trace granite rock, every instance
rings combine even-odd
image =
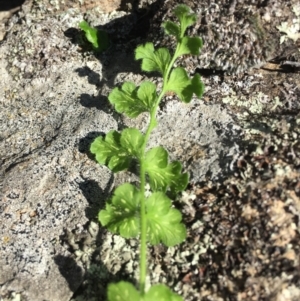
[[[144,114],[132,121],[117,115],[107,103],[106,96],[113,87],[126,80],[138,83],[148,78],[160,85],[160,80],[148,74],[140,74],[139,64],[134,63],[132,54],[128,54],[122,44],[112,46],[107,53],[97,57],[85,53],[64,34],[68,29],[76,27],[83,18],[81,11],[69,11],[51,16],[42,14],[40,7],[34,6],[36,10],[26,14],[22,11],[11,19],[11,28],[5,40],[0,47],[1,96],[0,127],[0,175],[1,195],[0,214],[1,226],[0,234],[2,241],[0,259],[0,293],[4,301],[19,293],[23,300],[39,301],[44,300],[59,301],[69,300],[82,282],[86,267],[84,262],[75,255],[78,243],[72,243],[70,248],[64,242],[65,233],[74,233],[80,237],[88,236],[89,221],[96,218],[97,212],[116,184],[125,181],[136,181],[135,174],[123,173],[113,176],[107,168],[97,165],[88,151],[92,139],[111,130],[134,126],[144,129],[148,118]],[[228,166],[238,149],[240,129],[232,116],[220,103],[208,103],[204,100],[193,99],[189,105],[181,104],[170,95],[162,105],[158,118],[161,124],[154,132],[149,146],[162,145],[170,151],[171,159],[182,160],[185,169],[191,174],[191,182],[198,183],[209,177],[213,180],[222,177],[228,170]],[[135,25],[132,16],[124,12],[112,14],[98,14],[98,23],[93,25],[102,25],[120,17],[122,24],[128,24],[128,32]],[[215,86],[220,87],[216,94],[223,95],[222,84],[217,77],[215,84],[207,83],[207,91],[212,95]],[[114,250],[108,246],[103,256],[107,259]],[[112,23],[116,30],[120,30],[119,23]],[[101,231],[102,241],[106,239],[105,232]],[[114,256],[115,260],[120,260],[120,256]]]
[[[9,299],[13,293],[20,293],[23,300],[69,300],[82,281],[83,273],[82,264],[73,259],[69,250],[62,246],[60,237],[66,229],[84,228],[88,220],[94,216],[88,213],[88,208],[92,206],[91,202],[99,203],[110,188],[113,180],[108,170],[95,164],[85,153],[89,139],[100,133],[117,127],[116,120],[106,113],[96,108],[87,108],[82,105],[88,93],[97,95],[96,83],[101,79],[101,64],[96,60],[84,60],[76,48],[64,34],[62,30],[78,24],[78,17],[67,16],[67,24],[57,19],[46,18],[14,26],[0,49],[1,87],[1,140],[0,144],[1,170],[1,215],[0,296]],[[30,51],[29,45],[36,45],[40,53],[59,49],[62,54],[56,57],[50,55],[51,62],[35,72],[33,67],[31,77],[15,77],[9,72],[8,63],[13,56],[16,39],[25,43],[24,50]],[[49,39],[41,33],[50,26],[52,31]],[[33,65],[39,63],[34,56],[36,52],[28,55]],[[98,183],[98,190],[92,194],[91,181]],[[84,197],[90,193],[93,199]],[[19,62],[15,56],[14,63]]]
[[[290,28],[294,27],[295,35],[298,31],[299,25],[299,1],[295,0],[260,0],[256,1],[252,0],[203,0],[199,1],[191,0],[183,0],[180,2],[189,6],[198,15],[198,20],[197,24],[189,29],[189,34],[202,37],[204,45],[200,55],[196,57],[190,57],[183,62],[188,64],[193,71],[195,68],[204,69],[220,70],[230,73],[239,73],[254,67],[260,67],[270,60],[282,56],[295,57],[299,58],[299,54],[297,46],[294,41],[286,38],[284,43],[280,40],[282,35],[278,29],[282,24],[286,24]],[[170,19],[174,7],[178,2],[174,0],[168,1],[163,1],[161,8],[157,11],[151,24],[150,35],[161,45],[170,45],[174,42],[168,36],[163,36],[163,32],[159,29],[163,20]]]

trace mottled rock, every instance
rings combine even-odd
[[[291,25],[297,23],[299,28],[299,18],[294,14],[293,10],[299,10],[299,1],[295,0],[268,0],[264,1],[244,0],[204,0],[198,1],[188,0],[184,0],[180,2],[186,4],[194,11],[198,17],[198,21],[196,26],[191,27],[188,31],[190,35],[200,36],[203,40],[204,46],[199,57],[186,58],[184,62],[189,64],[191,72],[197,68],[222,70],[231,73],[242,72],[253,67],[260,67],[267,61],[281,55],[284,55],[292,49],[292,55],[299,57],[297,48],[294,41],[287,39],[280,45],[281,34],[277,27],[286,22]],[[156,39],[158,44],[165,45],[169,45],[173,43],[171,39],[167,36],[158,35],[160,25],[163,20],[170,19],[172,10],[178,2],[174,0],[165,1],[154,17],[150,31],[150,36]]]
[[[104,13],[108,13],[116,10],[119,9],[122,1],[120,0],[64,0],[50,0],[36,1],[34,0],[35,3],[44,10],[48,11],[50,13],[57,13],[65,11],[71,8],[76,8],[81,10],[82,11],[90,10],[91,9],[97,7],[100,11]]]
[[[31,14],[25,14],[23,23],[19,24],[17,15],[11,21],[12,28],[1,48],[1,84],[2,97],[0,154],[1,152],[1,232],[2,244],[0,262],[2,268],[0,281],[1,285],[1,295],[7,299],[13,293],[20,293],[23,299],[32,301],[47,300],[69,300],[81,282],[83,276],[82,263],[83,256],[77,256],[80,252],[72,247],[65,247],[63,238],[67,230],[85,233],[87,222],[96,216],[102,202],[108,195],[112,188],[114,178],[107,168],[99,166],[87,156],[89,143],[98,135],[134,122],[140,128],[146,120],[143,116],[134,121],[122,120],[116,115],[111,115],[111,108],[107,106],[105,96],[115,83],[126,80],[139,82],[146,77],[139,75],[139,64],[132,64],[132,57],[125,52],[111,50],[104,61],[106,67],[92,56],[84,56],[64,33],[68,28],[76,27],[82,16],[67,12],[56,17],[40,14],[36,7]],[[188,164],[195,181],[204,177],[209,168],[215,177],[219,176],[220,168],[218,160],[221,139],[213,126],[213,115],[218,116],[220,124],[228,124],[231,119],[219,106],[210,109],[202,102],[195,100],[188,107],[179,102],[167,105],[166,110],[160,117],[161,125],[155,132],[151,144],[163,144],[173,153],[172,159],[197,160],[201,158],[197,154],[198,146],[211,144],[207,154],[208,159],[202,168],[196,165]],[[116,177],[116,182],[130,180],[130,175],[123,173]],[[204,116],[200,111],[207,112],[212,117]],[[184,141],[172,138],[186,136]],[[183,151],[186,147],[190,149],[190,154]]]
[[[106,96],[111,89],[125,80],[130,80],[139,83],[149,77],[145,74],[141,75],[139,67],[127,52],[123,42],[112,46],[107,53],[97,57],[80,52],[83,48],[71,43],[64,33],[69,29],[76,27],[83,17],[79,10],[70,10],[51,15],[44,14],[49,9],[38,5],[36,0],[31,13],[20,12],[10,20],[10,30],[0,49],[1,96],[0,127],[0,176],[1,192],[0,215],[0,236],[2,240],[0,259],[0,295],[5,300],[19,296],[24,300],[38,301],[42,300],[59,301],[69,300],[82,281],[85,267],[93,268],[101,280],[99,286],[103,293],[106,284],[127,264],[124,270],[136,278],[137,266],[129,258],[137,258],[137,246],[133,247],[135,254],[130,255],[131,248],[116,236],[108,235],[102,230],[99,236],[90,240],[89,220],[94,219],[115,184],[124,181],[136,181],[135,175],[124,173],[114,176],[105,168],[96,164],[88,152],[89,145],[93,138],[112,129],[121,129],[126,125],[132,125],[144,129],[147,118],[143,115],[134,120],[123,119],[107,105]],[[258,74],[240,81],[235,78],[225,80],[217,76],[206,80],[207,92],[203,100],[193,99],[190,105],[184,105],[169,95],[163,104],[158,117],[160,124],[153,134],[150,145],[163,145],[168,149],[172,160],[181,160],[191,175],[191,181],[197,183],[207,178],[218,179],[224,175],[238,148],[240,128],[226,107],[240,102],[236,101],[244,92],[243,102],[247,101],[247,96],[253,93],[261,79]],[[112,22],[111,28],[121,35],[129,31],[135,25],[133,17],[120,11],[113,16],[104,14],[94,16],[92,25],[102,25],[110,22],[112,18],[119,18],[128,28]],[[282,104],[271,95],[270,102],[264,103],[263,111]],[[89,261],[92,254],[101,262],[97,266],[89,267]],[[169,277],[153,274],[150,279],[157,281]],[[180,263],[179,259],[172,270],[176,274]],[[102,247],[101,252],[94,246],[95,241]],[[149,79],[159,84],[160,80],[154,77]],[[290,83],[285,89],[290,90],[295,87]],[[157,268],[157,274],[167,269]],[[209,51],[205,48],[203,54],[209,55]],[[199,65],[192,65],[192,71]],[[229,101],[233,94],[235,101]]]
[[[75,46],[66,37],[62,30],[77,25],[79,19],[69,16],[64,23],[54,18],[34,21],[29,25],[25,23],[14,27],[0,48],[1,88],[1,139],[0,143],[1,171],[1,213],[0,296],[7,298],[14,292],[21,294],[23,300],[69,300],[82,281],[83,274],[82,263],[75,261],[69,250],[62,246],[61,239],[65,229],[83,228],[89,219],[96,215],[96,212],[89,213],[89,208],[94,206],[98,208],[103,197],[111,187],[112,176],[106,169],[99,166],[85,155],[89,139],[97,133],[104,132],[117,127],[116,121],[108,114],[95,108],[88,108],[82,105],[88,97],[87,93],[97,95],[97,84],[100,80],[101,64],[95,60],[85,61]],[[8,67],[8,60],[13,57],[15,41],[14,35],[21,43],[35,45],[40,50],[32,53],[26,52],[33,65],[40,63],[35,58],[35,53],[40,54],[57,49],[50,58],[49,64],[40,65],[38,73],[33,67],[31,76],[12,77]],[[39,34],[31,35],[31,30],[41,30],[50,26],[52,30],[50,36]],[[24,52],[30,50],[28,45],[23,48]],[[19,62],[15,56],[15,63]],[[23,68],[32,66],[28,64]],[[87,200],[86,195],[91,195]]]

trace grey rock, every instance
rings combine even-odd
[[[207,178],[216,180],[222,177],[226,172],[226,161],[237,149],[236,143],[239,139],[240,128],[234,124],[232,117],[219,105],[207,105],[201,100],[194,98],[188,106],[180,102],[172,101],[167,104],[165,108],[165,112],[160,116],[159,125],[151,138],[150,144],[154,145],[159,141],[168,150],[172,160],[180,160],[185,170],[189,172],[191,182],[196,183],[203,181]]]
[[[65,244],[64,234],[76,232],[85,236],[88,221],[94,218],[116,183],[138,180],[134,174],[123,173],[113,176],[107,168],[98,165],[92,160],[88,151],[90,142],[97,136],[113,129],[121,129],[125,126],[135,126],[143,130],[148,119],[144,114],[132,121],[117,115],[106,102],[106,96],[113,86],[127,80],[138,83],[148,78],[159,84],[159,79],[145,75],[140,75],[139,67],[120,45],[103,56],[101,62],[93,56],[83,56],[63,33],[71,27],[76,27],[84,16],[69,11],[57,17],[40,15],[38,9],[30,14],[15,16],[11,21],[11,29],[0,48],[1,95],[0,128],[0,174],[1,178],[0,231],[2,242],[0,258],[0,293],[2,298],[9,298],[15,294],[20,294],[23,300],[38,301],[42,300],[59,301],[69,300],[83,280],[85,264],[75,253],[83,257],[76,241]],[[168,149],[172,160],[182,160],[184,169],[190,173],[192,182],[202,182],[208,177],[218,180],[226,171],[228,161],[238,149],[239,129],[230,115],[220,104],[208,104],[203,100],[194,99],[188,106],[169,97],[162,105],[162,110],[159,114],[160,125],[153,133],[149,146],[162,145]],[[105,251],[101,256],[103,262],[109,264],[108,271],[112,274],[121,268],[120,260],[127,262],[129,255],[122,258],[105,238],[115,240],[103,232]],[[104,24],[112,18],[123,17],[125,13],[121,12],[111,16],[102,14],[98,24]],[[127,251],[122,244],[122,251]]]
[[[292,10],[300,5],[297,0],[260,0],[256,1],[252,0],[203,0],[199,1],[193,0],[184,0],[180,2],[190,6],[198,18],[197,24],[188,30],[190,35],[199,36],[203,39],[204,44],[200,56],[196,57],[191,57],[183,61],[190,66],[191,72],[197,68],[204,69],[212,69],[225,71],[229,73],[235,73],[242,72],[253,67],[260,67],[267,61],[283,55],[293,49],[293,55],[299,56],[297,48],[294,42],[290,40],[280,45],[280,33],[277,27],[284,22],[288,22],[289,26],[298,21]],[[178,1],[173,0],[168,1],[163,1],[163,4],[154,17],[150,31],[150,36],[154,39],[161,45],[169,45],[173,44],[173,39],[163,35],[163,31],[160,28],[162,22],[172,16],[172,12]]]
[[[89,141],[98,134],[117,127],[116,121],[108,114],[94,107],[88,108],[81,105],[91,98],[87,93],[97,94],[96,82],[100,79],[94,74],[101,74],[101,64],[97,61],[85,61],[82,56],[64,35],[62,29],[72,25],[66,25],[57,19],[48,19],[33,22],[30,27],[26,23],[14,27],[0,48],[1,88],[1,134],[0,147],[1,169],[1,236],[2,242],[0,258],[0,293],[3,298],[9,297],[12,292],[21,293],[22,300],[69,300],[80,284],[83,276],[82,264],[74,259],[69,250],[62,246],[61,237],[66,229],[74,229],[86,224],[89,219],[94,217],[97,213],[89,213],[88,208],[94,206],[99,207],[102,199],[110,188],[113,180],[109,171],[93,162],[85,153]],[[64,59],[64,54],[56,57],[50,56],[50,63],[38,72],[33,72],[31,78],[12,78],[7,63],[14,53],[15,39],[28,40],[40,51],[54,50],[62,44],[66,52],[73,52],[75,56]],[[52,28],[51,36],[52,40],[40,34],[31,35],[36,28],[41,29]],[[77,25],[78,19],[67,16],[68,21]],[[32,65],[39,64],[32,53]]]

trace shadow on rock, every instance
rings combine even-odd
[[[65,278],[68,283],[69,287],[72,292],[75,292],[78,288],[82,282],[83,280],[84,271],[82,269],[76,262],[73,258],[60,255],[54,256],[54,260],[58,267],[60,272],[64,278]]]
[[[78,289],[73,295],[72,300],[87,300],[85,301],[93,300],[97,300],[102,301],[107,300],[107,288],[109,284],[114,283],[121,281],[127,281],[135,284],[134,280],[129,278],[127,279],[119,272],[115,274],[110,273],[102,262],[96,262],[92,264],[87,270],[85,274],[84,279],[81,285]]]
[[[111,90],[115,85],[115,78],[120,73],[129,73],[150,75],[141,71],[140,66],[140,62],[135,61],[134,56],[134,50],[137,45],[145,42],[150,28],[150,24],[153,16],[162,6],[165,1],[157,0],[156,2],[148,6],[147,9],[139,9],[135,0],[131,14],[115,19],[108,23],[102,26],[96,26],[97,29],[105,31],[109,35],[110,45],[107,50],[100,53],[93,52],[92,46],[86,40],[85,33],[77,28],[70,28],[64,32],[65,36],[69,38],[72,43],[78,45],[83,53],[86,52],[92,53],[102,64],[102,78],[101,80],[99,74],[86,67],[75,70],[81,78],[86,76],[90,84],[95,85],[99,91],[106,85]],[[81,97],[80,102],[84,107],[91,108],[95,107],[100,110],[111,113],[111,107],[107,105],[108,101],[106,96],[90,96],[84,93]]]
[[[224,130],[217,122],[213,122],[216,129],[216,131],[222,138],[222,146],[226,149],[231,149],[235,151],[233,153],[223,152],[225,151],[220,151],[218,161],[220,165],[220,167],[222,171],[218,180],[221,181],[228,177],[228,176],[233,174],[232,166],[232,162],[236,159],[234,159],[234,155],[237,151],[238,146],[241,142],[241,131],[239,130],[234,129],[232,124],[228,124],[226,129]],[[209,178],[210,174],[207,174],[208,179]]]
[[[74,71],[78,72],[78,75],[81,77],[87,77],[89,83],[98,87],[100,87],[101,83],[100,79],[100,75],[97,73],[92,71],[88,66],[84,66],[83,68],[78,68]]]
[[[84,182],[80,183],[79,186],[80,189],[87,200],[89,204],[89,208],[88,206],[85,211],[86,217],[90,220],[95,219],[97,216],[99,212],[103,208],[105,204],[105,200],[109,197],[110,190],[113,184],[113,176],[112,176],[110,181],[108,185],[107,184],[107,189],[104,191],[100,188],[98,182],[94,180],[85,179]]]
[[[79,183],[79,187],[90,206],[86,208],[86,217],[90,220],[96,218],[98,213],[100,209],[102,209],[106,199],[108,198],[114,181],[114,176],[112,172],[109,182],[106,187],[108,187],[103,191],[100,186],[98,182],[94,180],[85,178],[81,175],[84,181]],[[79,140],[78,146],[79,152],[84,153],[88,156],[89,159],[95,161],[95,164],[98,164],[95,159],[95,157],[90,151],[90,146],[96,137],[105,135],[105,133],[99,132],[90,132],[84,137]]]
[[[107,97],[103,96],[95,97],[96,96],[91,96],[88,94],[82,94],[80,98],[80,101],[81,105],[87,108],[93,108],[93,107],[99,110],[102,110],[107,113],[110,113],[111,110],[109,109],[106,110],[106,109],[108,105]]]
[[[12,0],[8,1],[2,0],[0,2],[0,11],[6,11],[14,9],[24,4],[25,0]]]
[[[90,109],[95,108],[104,112],[112,116],[117,122],[119,126],[119,130],[121,130],[125,127],[123,124],[120,114],[115,111],[109,101],[107,96],[101,95],[100,93],[96,96],[85,93],[80,95],[80,104],[84,107]],[[74,71],[77,72],[80,77],[87,77],[89,83],[96,86],[98,90],[105,84],[106,84],[105,80],[100,80],[100,75],[89,68],[90,67],[84,66],[86,67],[78,68]]]
[[[90,146],[93,141],[99,136],[105,136],[105,133],[101,132],[89,132],[86,136],[81,138],[79,141],[78,145],[74,145],[74,147],[78,147],[79,152],[81,153],[85,153],[88,157],[90,159],[96,162],[95,157],[90,151]]]

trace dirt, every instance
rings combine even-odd
[[[260,76],[261,79],[248,95],[248,100],[257,91],[265,95],[265,104],[269,103],[269,107],[254,113],[250,106],[238,106],[233,102],[225,105],[236,117],[236,122],[243,126],[244,133],[241,137],[240,154],[229,164],[232,174],[218,182],[209,181],[190,187],[190,193],[195,196],[189,199],[189,205],[185,206],[186,220],[190,229],[190,246],[205,239],[210,241],[205,254],[201,254],[198,261],[189,269],[182,272],[180,281],[198,293],[197,297],[192,297],[186,300],[299,300],[300,294],[299,220],[300,214],[300,144],[299,140],[300,128],[299,92],[300,74],[295,72],[267,71],[261,69],[248,72]],[[276,98],[279,102],[275,105],[271,100]],[[183,245],[182,250],[191,249]],[[207,102],[212,101],[208,95]],[[197,222],[201,221],[198,227]]]

